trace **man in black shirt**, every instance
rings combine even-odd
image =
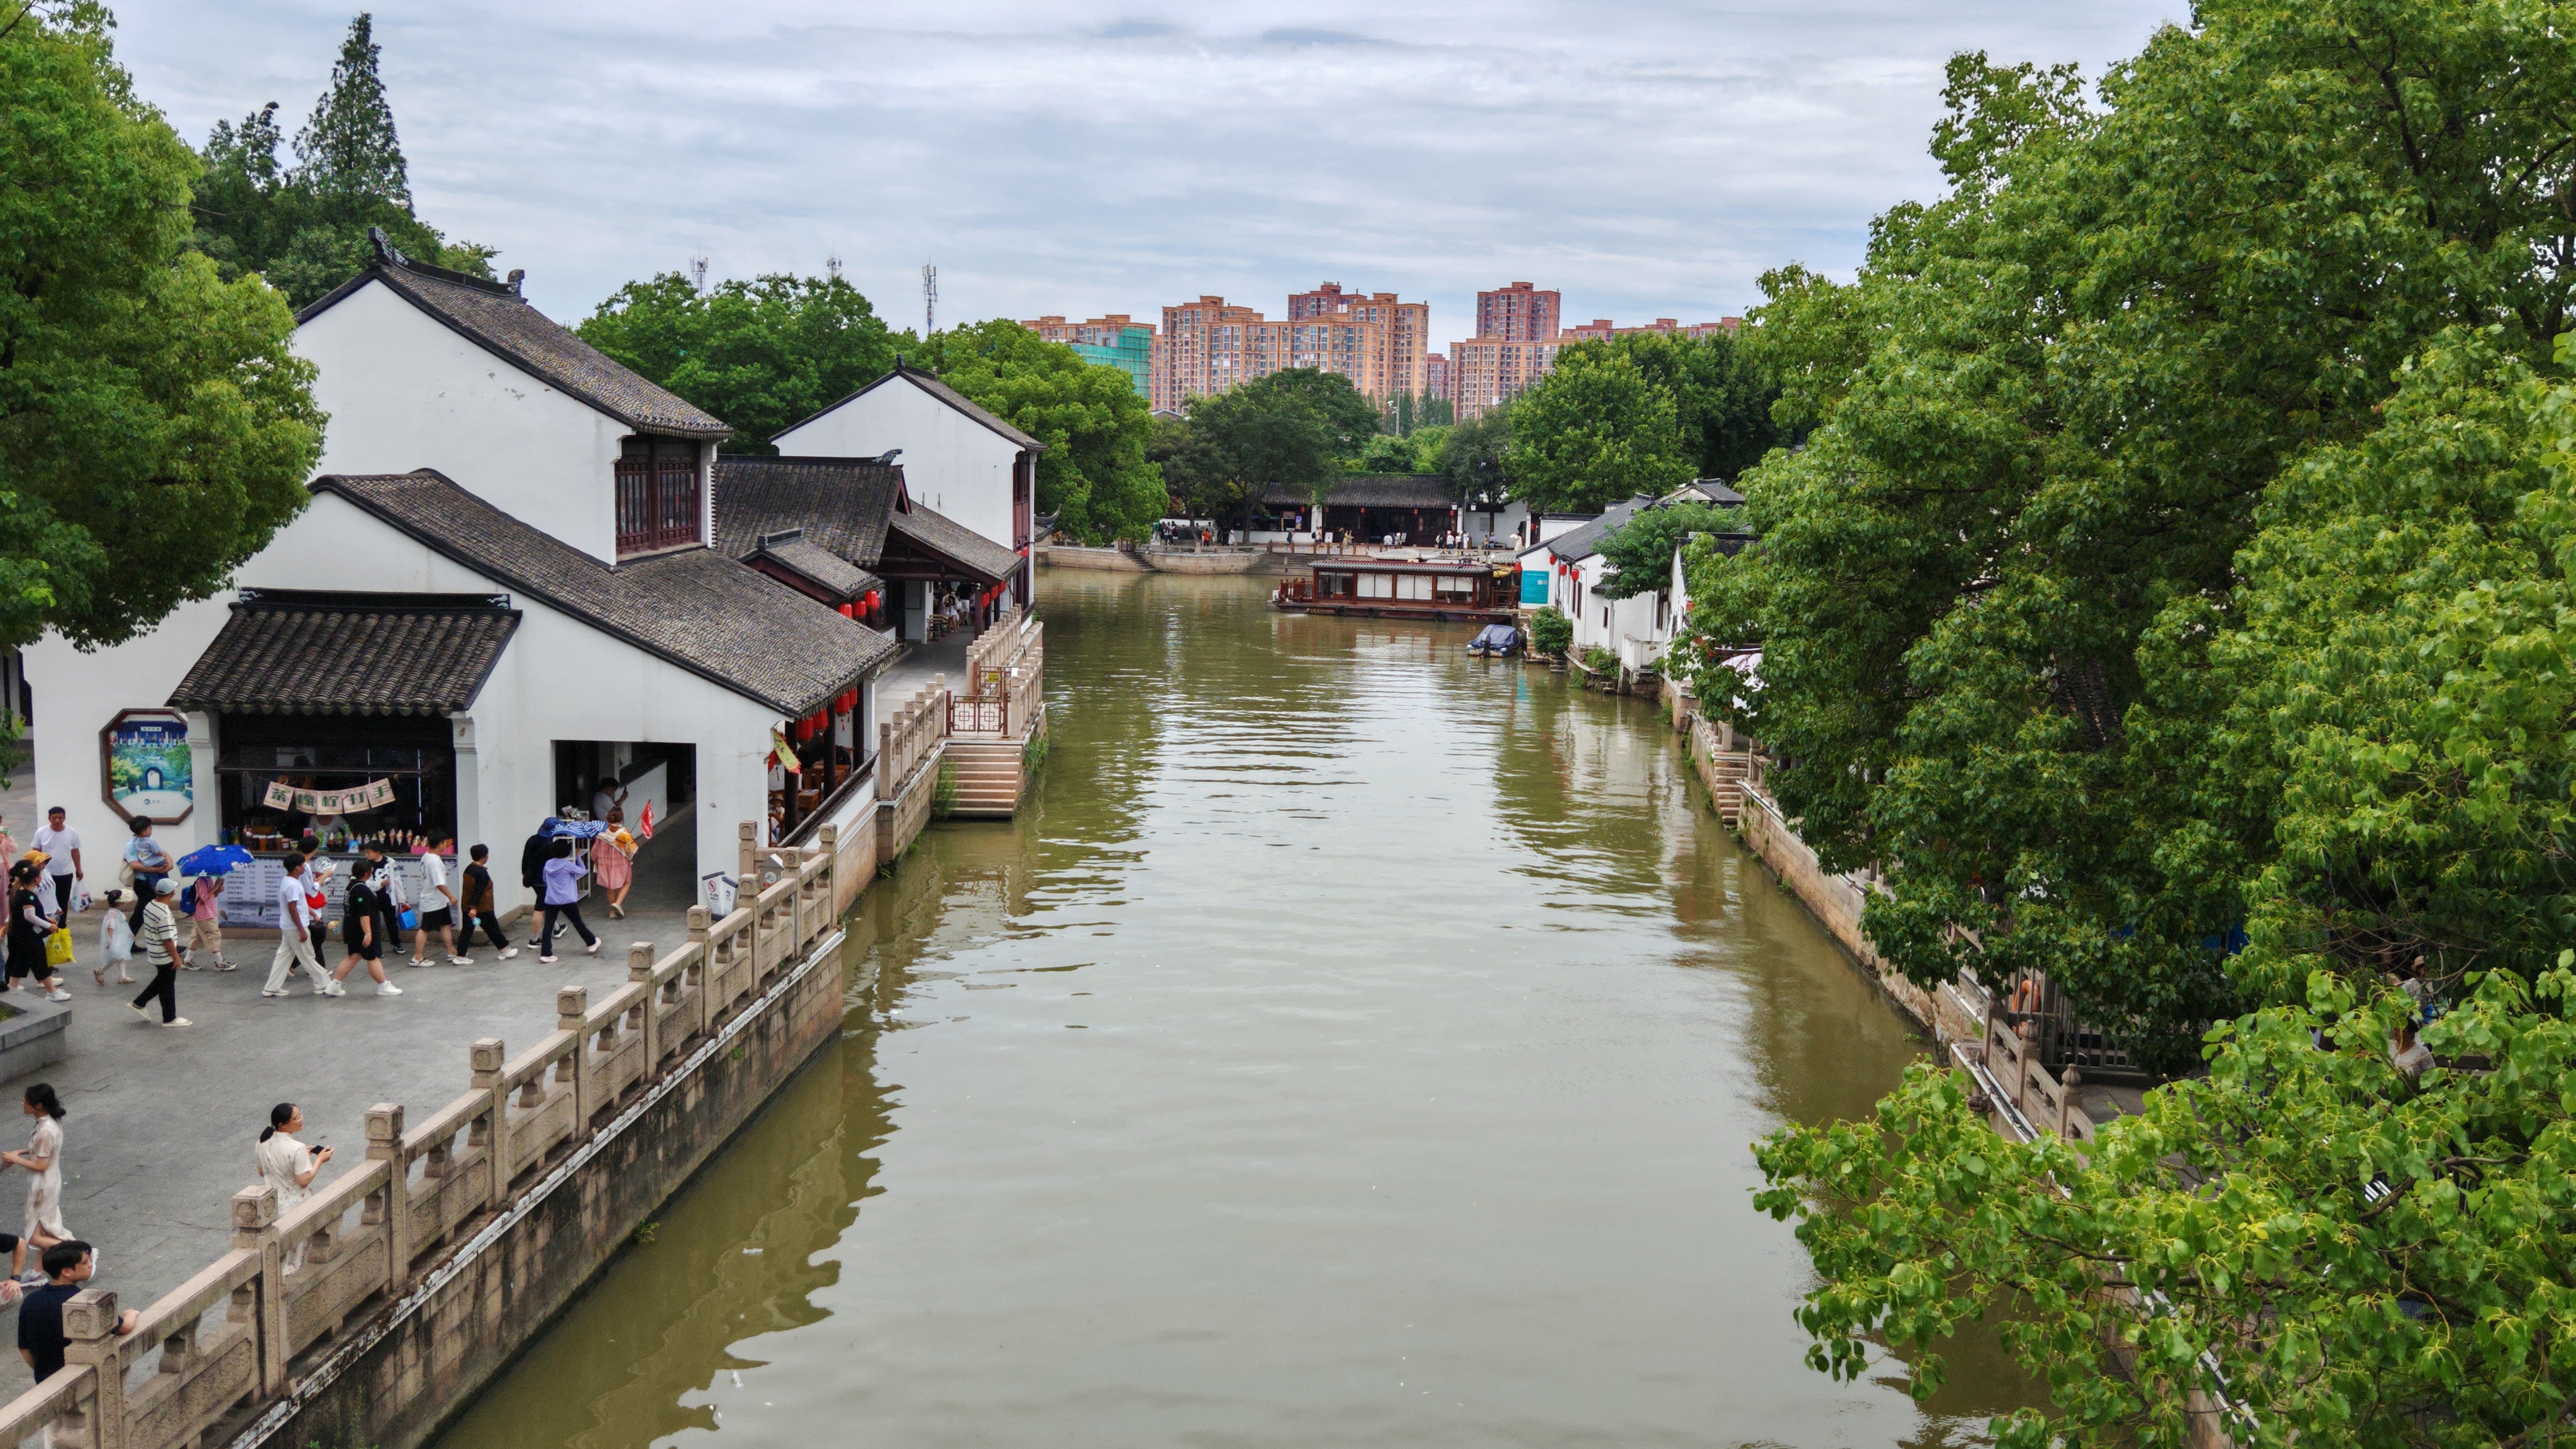
[[[542,869],[546,860],[552,857],[554,841],[542,825],[523,845],[521,868],[523,886],[531,892],[530,925],[532,935],[528,945],[532,947],[542,946],[535,934],[539,903],[543,901]]]
[[[69,1239],[45,1250],[42,1261],[49,1283],[27,1294],[19,1306],[18,1349],[40,1383],[63,1368],[69,1340],[63,1328],[63,1305],[79,1292],[94,1272],[94,1252],[86,1242]],[[139,1313],[130,1309],[121,1315],[114,1331],[120,1336],[133,1332],[139,1320]]]

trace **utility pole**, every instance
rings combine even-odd
[[[925,313],[924,340],[936,330],[935,318],[937,297],[937,271],[935,265],[926,262],[922,268],[923,290]]]

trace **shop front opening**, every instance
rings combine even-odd
[[[639,845],[632,864],[633,887],[626,903],[629,911],[683,911],[699,901],[695,746],[639,742],[553,741],[556,813],[566,819],[606,819],[613,810]],[[648,811],[652,833],[646,838]]]

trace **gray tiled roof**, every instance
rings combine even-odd
[[[1725,483],[1712,479],[1700,479],[1666,496],[1662,501],[1669,503],[1678,501],[1695,500],[1723,507],[1741,506],[1746,501],[1743,495]]]
[[[691,436],[728,436],[729,425],[604,355],[529,305],[513,287],[410,261],[395,253],[377,255],[366,271],[300,312],[298,322],[309,321],[370,281],[380,282],[441,322],[505,360],[642,432]]]
[[[792,529],[802,530],[804,539],[861,568],[873,564],[881,551],[888,521],[903,487],[902,469],[870,458],[795,458],[720,455],[713,469],[715,547],[730,558],[746,558],[758,548],[762,536]]]
[[[807,713],[891,658],[894,641],[715,551],[693,547],[612,567],[508,515],[431,469],[396,475],[325,475],[310,486],[339,495],[457,562],[603,631],[788,715]]]
[[[1567,561],[1578,561],[1597,552],[1600,540],[1625,522],[1641,509],[1653,507],[1656,500],[1640,495],[1611,506],[1600,516],[1541,545],[1541,549]]]
[[[1359,475],[1337,482],[1325,499],[1327,507],[1359,507],[1445,509],[1453,505],[1440,475]],[[1312,501],[1308,493],[1273,483],[1263,493],[1261,501],[1270,506],[1303,506]]]
[[[937,553],[995,582],[1009,577],[1022,563],[1019,554],[918,503],[911,504],[908,511],[899,511],[891,518],[888,530]]]
[[[899,378],[909,381],[990,430],[1026,449],[1044,452],[1045,444],[989,412],[930,373],[910,368],[899,359],[895,369],[783,430],[780,436],[829,413],[866,394]]]
[[[877,577],[816,544],[799,538],[767,542],[752,557],[769,559],[840,598],[854,598],[881,584]]]
[[[444,715],[468,709],[491,674],[523,615],[494,597],[427,594],[353,594],[266,590],[246,592],[217,636],[167,701],[173,708],[211,712],[385,715]]]

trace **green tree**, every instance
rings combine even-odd
[[[1687,500],[1642,510],[1598,541],[1598,550],[1614,568],[1591,592],[1605,598],[1624,598],[1670,590],[1673,558],[1691,535],[1735,532],[1740,522],[1733,509]]]
[[[1785,438],[1770,412],[1780,392],[1729,334],[1715,333],[1696,338],[1638,332],[1595,345],[1626,354],[1648,378],[1674,398],[1677,428],[1698,477],[1730,482]]]
[[[1595,511],[1635,495],[1660,496],[1693,480],[1697,463],[1680,430],[1674,394],[1640,367],[1631,349],[1586,342],[1563,348],[1553,371],[1515,399],[1506,467],[1514,494],[1536,511]]]
[[[1037,471],[1037,511],[1057,516],[1060,527],[1090,543],[1146,538],[1168,504],[1162,472],[1146,455],[1153,428],[1149,407],[1121,368],[1086,362],[1068,346],[1045,341],[1013,321],[997,319],[934,334],[922,349],[921,360],[950,385],[986,409],[1047,445]]]
[[[226,279],[256,271],[301,307],[363,270],[369,255],[368,230],[381,228],[398,248],[417,259],[488,278],[492,248],[448,240],[416,217],[395,123],[379,72],[380,48],[373,40],[371,14],[361,13],[352,21],[325,91],[294,140],[295,166],[282,167],[277,154],[283,138],[276,121],[277,103],[269,102],[237,123],[217,121],[201,156],[202,172],[191,206],[196,223],[192,245],[214,259]]]
[[[1471,420],[1450,427],[1430,470],[1442,474],[1448,494],[1456,501],[1499,505],[1511,495],[1508,457],[1512,439],[1509,404],[1489,410]]]
[[[2537,361],[2564,323],[2576,238],[2543,167],[2576,89],[2576,51],[2510,6],[2224,0],[2109,73],[2096,109],[2071,68],[2001,67],[1957,57],[1934,147],[1951,193],[1880,218],[1860,278],[1843,287],[1792,270],[1767,277],[1753,358],[1784,391],[1774,421],[1816,428],[1801,451],[1773,453],[1740,482],[1761,546],[1701,565],[1693,624],[1714,640],[1762,647],[1763,688],[1745,723],[1796,765],[1771,779],[1829,869],[1881,862],[1892,889],[1872,897],[1864,923],[1879,951],[1917,981],[2042,968],[2140,1059],[2178,1068],[2195,1060],[2201,1024],[2235,1014],[2242,997],[2222,952],[2249,919],[2248,874],[2226,855],[2269,823],[2207,819],[2194,799],[2202,757],[2224,752],[2208,654],[2237,624],[2237,562],[2267,491],[2296,459],[2376,430],[2402,364],[2448,325],[2495,326],[2498,351]],[[1705,702],[1730,711],[1733,690],[1714,680]]]
[[[1341,376],[1313,369],[1288,369],[1237,386],[1220,395],[1193,400],[1186,425],[1192,493],[1185,499],[1194,516],[1212,518],[1229,527],[1241,526],[1270,485],[1285,486],[1319,503],[1377,434],[1377,410]]]
[[[673,272],[623,285],[575,329],[582,338],[603,353],[729,423],[736,430],[726,449],[744,453],[774,453],[771,437],[890,371],[911,334],[891,333],[864,296],[838,275],[817,278],[772,274],[747,281],[732,278],[702,292],[685,274]]]
[[[2406,993],[2315,975],[2306,1000],[2253,1012],[2216,1033],[2206,1076],[2161,1088],[2081,1152],[2052,1135],[2026,1145],[1999,1140],[1955,1074],[1921,1063],[1868,1122],[1785,1129],[1756,1147],[1769,1186],[1756,1200],[1777,1218],[1794,1218],[1822,1282],[1800,1311],[1812,1365],[1846,1378],[1874,1372],[1880,1343],[1904,1354],[1918,1397],[1944,1380],[1939,1342],[1991,1312],[2006,1348],[2048,1383],[2053,1411],[2025,1409],[1992,1425],[2003,1449],[2133,1444],[2169,1449],[2195,1444],[2196,1394],[2223,1393],[2234,1411],[2213,1427],[2237,1444],[2510,1449],[2564,1440],[2571,1399],[2562,1368],[2576,1352],[2565,1245],[2576,1222],[2576,1126],[2563,1085],[2576,1071],[2576,952],[2532,983],[2514,971],[2487,971],[2457,1009],[2421,1028],[2423,1045],[2450,1062],[2411,1080],[2390,1061],[2390,1042],[2417,1014]]]
[[[0,29],[0,288],[0,642],[22,646],[50,626],[81,646],[120,642],[152,627],[182,601],[207,597],[302,507],[324,420],[311,399],[312,368],[289,351],[294,319],[280,297],[257,281],[224,281],[207,258],[183,254],[195,157],[152,107],[139,100],[113,55],[107,11],[91,2],[45,11],[17,8]]]

